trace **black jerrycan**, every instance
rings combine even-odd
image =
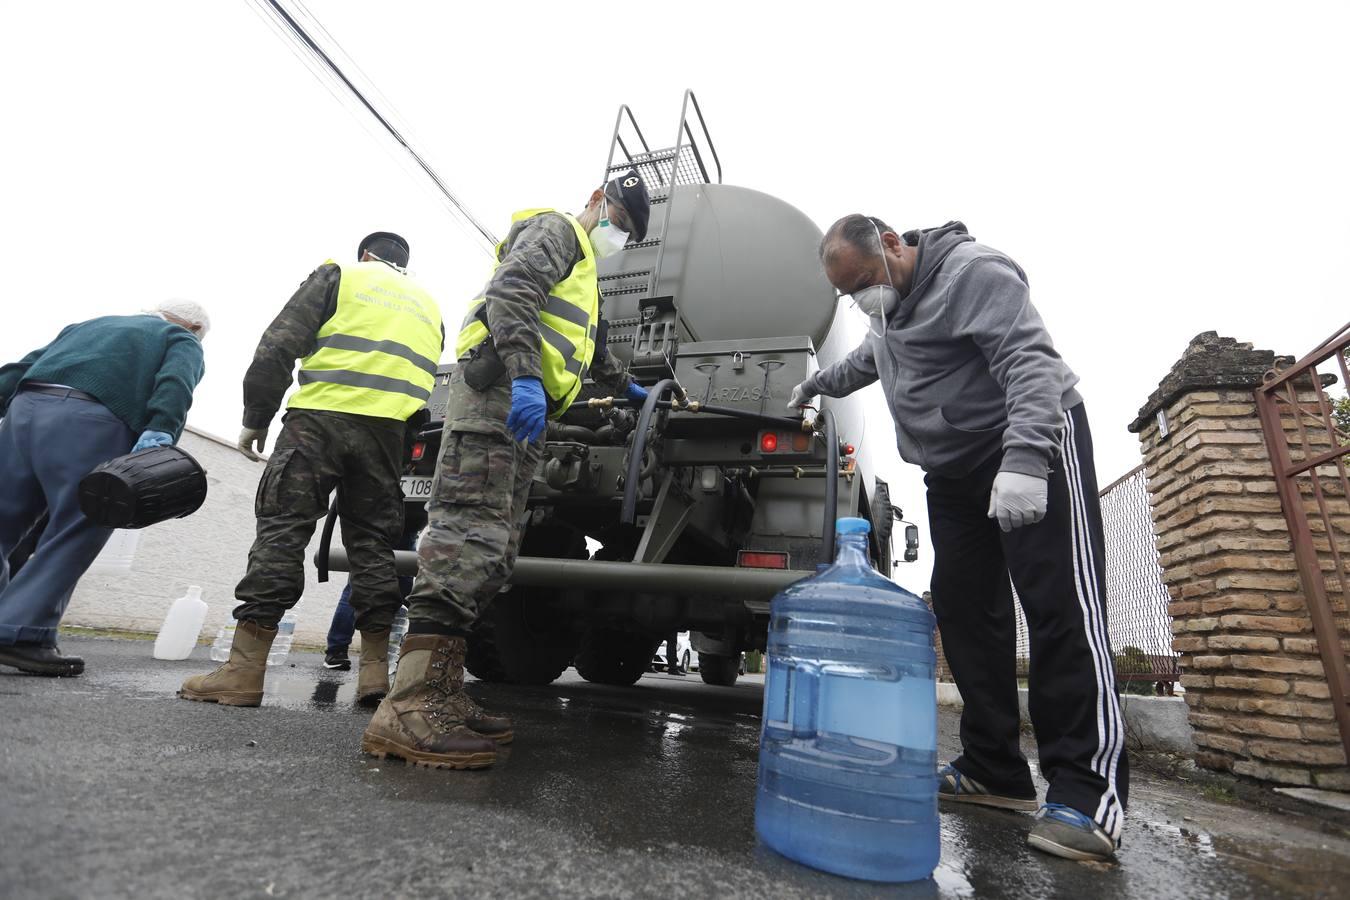
[[[138,529],[170,519],[187,516],[202,506],[207,494],[206,471],[189,453],[177,446],[163,446],[118,457],[101,464],[81,480],[79,488],[80,507],[86,517],[102,527]]]

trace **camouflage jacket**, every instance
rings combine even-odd
[[[299,287],[261,337],[252,362],[245,374],[243,384],[244,405],[243,426],[249,428],[266,428],[275,415],[291,383],[296,360],[307,356],[314,351],[318,329],[336,313],[341,271],[336,263],[327,263],[314,270]]]
[[[509,377],[540,376],[542,369],[539,324],[539,314],[554,286],[565,279],[582,256],[580,243],[572,226],[563,215],[544,213],[513,224],[499,251],[499,265],[483,290],[488,329]],[[590,377],[604,389],[620,397],[632,379],[604,346],[596,346],[589,373]]]

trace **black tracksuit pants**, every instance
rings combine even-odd
[[[1016,628],[1009,574],[1023,607],[1030,640],[1029,706],[1038,745],[1041,771],[1050,784],[1045,802],[1065,804],[1092,817],[1111,836],[1119,839],[1128,789],[1128,769],[1123,725],[1106,622],[1103,536],[1090,433],[1082,404],[1069,409],[1049,481],[1047,514],[1041,522],[1003,533],[996,520],[987,517],[992,485],[1003,457],[1000,452],[963,478],[926,476],[931,534],[935,555],[931,593],[944,651],[964,703],[960,731],[964,753],[952,763],[964,775],[1001,794],[1031,798],[1035,793],[1027,762],[1019,748],[1019,717],[1015,658]]]

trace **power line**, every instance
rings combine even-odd
[[[274,14],[285,28],[286,34],[311,54],[326,71],[339,80],[341,84],[397,143],[402,147],[439,190],[454,212],[486,241],[489,252],[497,245],[497,238],[469,212],[462,202],[421,155],[412,146],[397,127],[390,120],[343,71],[327,52],[313,39],[302,25],[276,0],[261,0],[267,4],[264,8]],[[324,34],[329,34],[310,12],[310,17]]]

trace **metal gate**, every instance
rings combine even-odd
[[[1350,433],[1338,423],[1336,410],[1324,387],[1339,379],[1318,372],[1318,367],[1333,361],[1342,386],[1350,385],[1346,354],[1350,347],[1350,322],[1324,343],[1294,365],[1268,373],[1264,384],[1254,392],[1304,595],[1326,673],[1329,690],[1346,754],[1350,755],[1350,676],[1347,670],[1347,643],[1350,639],[1350,618],[1347,613],[1350,548],[1350,480],[1347,476],[1346,456],[1350,453]]]

